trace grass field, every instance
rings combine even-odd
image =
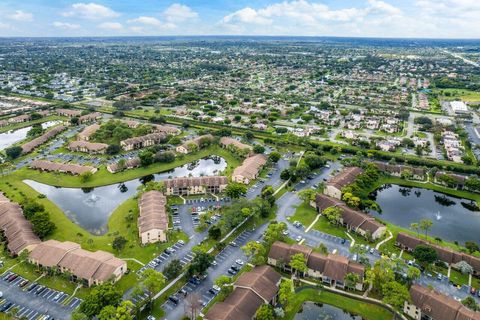
[[[480,92],[464,89],[439,89],[435,90],[435,92],[440,94],[444,100],[461,100],[467,102],[480,102]]]
[[[31,121],[14,124],[13,124],[3,127],[0,128],[0,133],[6,132],[8,131],[15,130],[26,127],[36,124],[38,124],[50,121],[58,120],[62,120],[66,119],[65,117],[55,116],[49,116],[47,117]]]
[[[312,302],[331,305],[342,309],[352,314],[361,316],[364,320],[385,320],[392,319],[393,317],[392,313],[382,307],[337,294],[318,289],[303,287],[305,288],[299,288],[287,306],[285,311],[285,315],[284,319],[294,319],[295,315],[300,311],[304,302]]]

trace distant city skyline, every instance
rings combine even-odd
[[[0,37],[22,36],[26,37],[61,36],[151,36],[174,35],[243,35],[310,36],[373,37],[427,38],[480,38],[480,1],[474,0],[356,0],[260,0],[256,1],[236,0],[218,0],[208,1],[194,0],[174,1],[152,0],[95,0],[91,1],[51,0],[1,0],[0,5]]]

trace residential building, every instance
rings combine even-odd
[[[35,169],[42,171],[49,171],[47,172],[55,171],[63,173],[66,173],[74,175],[79,175],[87,172],[94,173],[99,169],[91,166],[85,166],[76,164],[66,163],[60,163],[44,160],[35,160],[30,163],[30,168]]]
[[[246,158],[240,166],[234,169],[232,176],[232,181],[245,184],[249,184],[253,180],[257,178],[261,168],[265,165],[267,161],[267,157],[263,154],[257,154],[250,157]]]
[[[226,148],[229,146],[233,146],[241,150],[248,150],[249,152],[249,154],[251,154],[253,150],[253,147],[249,145],[245,144],[241,142],[236,139],[228,137],[222,137],[220,140],[220,144],[221,146]]]
[[[208,135],[203,135],[187,141],[185,142],[181,145],[176,148],[176,152],[180,153],[187,154],[193,151],[192,149],[195,145],[197,149],[201,149],[202,148],[201,144],[203,141],[207,141],[211,142],[215,139],[214,138],[211,134],[206,134]]]
[[[31,117],[30,115],[18,115],[20,116],[13,117],[8,119],[8,123],[13,124],[17,123],[21,123],[30,121]]]
[[[66,129],[67,127],[61,125],[53,128],[42,135],[26,143],[21,146],[23,155],[24,154],[29,153],[39,146],[55,136]]]
[[[144,148],[158,144],[159,144],[164,141],[166,137],[166,133],[152,133],[143,136],[130,138],[122,141],[121,140],[120,144],[125,151],[127,151]]]
[[[98,112],[93,112],[95,113],[92,113],[85,115],[79,117],[79,123],[83,123],[92,122],[102,118],[102,114]]]
[[[162,132],[166,134],[175,135],[177,135],[181,133],[181,130],[173,126],[165,125],[154,125],[154,130],[157,132]]]
[[[6,244],[6,248],[11,255],[17,256],[25,250],[30,251],[34,249],[41,241],[33,231],[33,225],[25,217],[22,209],[20,205],[12,202],[1,193],[0,194],[0,229],[5,239]]]
[[[373,164],[375,164],[379,170],[383,171],[393,176],[400,177],[404,174],[409,173],[411,174],[411,179],[416,180],[424,180],[426,176],[426,171],[422,168],[415,167],[402,165],[393,165],[383,162],[373,162]]]
[[[161,192],[153,190],[154,191],[149,191],[142,194],[139,200],[139,214],[138,221],[139,237],[142,245],[158,242],[166,242],[167,240],[168,222],[169,220],[166,208],[167,199]]]
[[[111,173],[115,173],[126,169],[130,169],[139,167],[141,165],[141,161],[140,158],[136,157],[135,158],[131,158],[126,160],[124,166],[120,166],[119,163],[119,162],[109,164],[107,167],[107,170]]]
[[[457,174],[438,171],[438,172],[435,173],[434,180],[435,183],[450,187],[453,187],[459,189],[463,189],[465,185],[467,178],[466,176]]]
[[[386,232],[386,226],[375,220],[375,218],[365,213],[353,209],[349,207],[343,202],[337,199],[320,194],[316,195],[315,205],[317,212],[322,213],[327,207],[338,207],[341,211],[341,216],[338,222],[344,226],[349,230],[353,231],[365,237],[370,237],[374,240],[381,238]]]
[[[57,115],[62,116],[71,117],[80,116],[82,112],[79,110],[64,109],[60,108],[61,109],[56,109],[56,111]]]
[[[342,188],[354,182],[357,176],[364,172],[362,168],[356,167],[346,167],[339,173],[328,181],[324,190],[324,194],[337,199],[342,199]]]
[[[89,286],[101,284],[107,281],[117,282],[127,270],[127,265],[125,261],[117,258],[112,254],[104,251],[100,251],[93,252],[82,249],[79,244],[71,242],[60,242],[56,240],[48,240],[36,246],[30,253],[28,258],[30,262],[38,266],[48,268],[57,268],[62,272],[68,272],[73,280],[81,281],[85,286]]]
[[[108,148],[108,144],[102,143],[94,143],[86,141],[73,141],[71,142],[70,142],[68,147],[70,151],[77,152],[83,152],[91,154],[104,154]]]
[[[319,279],[327,285],[334,287],[345,288],[345,278],[347,274],[354,273],[358,275],[360,280],[354,287],[358,290],[363,290],[363,282],[365,271],[365,267],[358,263],[349,261],[347,257],[335,254],[331,254],[325,255],[314,251],[309,247],[303,245],[295,244],[290,245],[276,240],[272,245],[268,255],[268,264],[281,268],[287,271],[292,271],[289,263],[292,256],[299,253],[304,255],[308,269],[304,275]]]
[[[205,320],[253,320],[257,311],[263,304],[271,304],[272,306],[276,304],[279,286],[281,281],[281,275],[269,266],[264,265],[255,267],[250,271],[242,274],[234,284],[232,293],[222,302],[218,302],[212,306],[204,317]]]
[[[86,127],[83,131],[78,134],[78,140],[89,141],[91,136],[98,130],[99,130],[101,126],[98,124],[93,124],[91,125]]]
[[[442,261],[451,266],[455,268],[456,264],[461,261],[465,261],[472,267],[474,271],[474,275],[480,275],[480,258],[461,252],[454,251],[453,249],[430,243],[426,240],[415,237],[406,233],[400,232],[397,236],[395,244],[399,247],[411,253],[418,245],[423,245],[428,246],[432,248],[436,251],[438,260]]]
[[[210,193],[217,194],[224,191],[227,186],[228,182],[228,178],[225,176],[204,176],[200,177],[180,177],[169,179],[164,180],[164,184],[166,191],[166,195],[190,195],[205,194]]]
[[[480,312],[476,312],[467,308],[461,303],[452,298],[447,296],[432,289],[421,286],[417,284],[413,284],[410,289],[411,303],[406,301],[404,305],[404,313],[414,320],[422,320],[426,319],[431,320],[480,320]]]

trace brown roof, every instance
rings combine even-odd
[[[124,140],[120,142],[122,146],[126,145],[130,145],[134,144],[143,143],[147,141],[154,141],[154,143],[159,143],[163,141],[166,137],[166,134],[162,132],[158,132],[160,133],[153,133],[142,136],[130,138]]]
[[[232,145],[240,149],[244,149],[253,150],[253,147],[249,145],[243,143],[233,138],[227,137],[222,137],[220,140],[220,144],[225,146]]]
[[[246,158],[240,166],[234,169],[233,176],[241,176],[249,179],[253,179],[258,173],[261,168],[267,161],[267,159],[265,155],[261,154],[256,154],[256,155]]]
[[[59,264],[59,263],[65,256],[69,252],[80,248],[79,244],[67,241],[65,242],[60,242],[56,240],[49,240],[44,242],[39,245],[29,254],[29,258],[34,261],[38,264],[45,267],[53,267]]]
[[[21,251],[30,246],[35,245],[41,242],[39,238],[34,234],[32,224],[24,217],[22,208],[17,203],[7,202],[2,194],[2,202],[0,202],[0,228],[3,232],[7,241],[7,249],[14,255],[18,255]]]
[[[92,125],[85,127],[83,131],[79,133],[78,137],[81,139],[84,139],[89,137],[93,134],[98,130],[99,130],[101,126],[98,124],[92,124]]]
[[[205,176],[201,177],[180,177],[169,179],[164,180],[165,188],[175,188],[197,186],[219,186],[228,184],[228,178],[225,176]]]
[[[422,168],[415,167],[402,165],[393,165],[383,162],[373,162],[377,167],[379,170],[384,171],[391,173],[395,173],[400,174],[405,170],[408,170],[417,175],[425,175],[425,170]]]
[[[22,152],[24,153],[28,153],[32,151],[34,149],[47,141],[58,134],[59,133],[66,129],[66,127],[62,125],[58,126],[57,126],[38,137],[22,145]]]
[[[278,285],[281,278],[281,275],[272,268],[268,266],[264,265],[255,267],[252,271],[244,273],[239,277],[235,283],[236,287],[250,288],[252,290],[258,295],[267,303],[271,301],[276,295],[278,291]]]
[[[154,127],[156,131],[161,132],[163,132],[167,134],[171,134],[175,135],[180,133],[181,131],[181,130],[175,127],[166,125],[155,125]]]
[[[435,173],[435,179],[437,179],[442,176],[447,176],[453,179],[456,183],[461,184],[465,183],[465,181],[467,178],[465,176],[451,173],[441,172],[440,171]]]
[[[97,169],[91,166],[86,166],[75,164],[70,164],[60,163],[44,160],[35,160],[30,163],[30,168],[35,169],[39,169],[45,171],[55,171],[67,173],[72,174],[81,174],[86,172],[90,172],[94,173]]]
[[[410,288],[410,292],[413,304],[422,310],[422,313],[427,315],[434,319],[457,320],[480,320],[480,313],[469,310],[459,302],[451,298],[439,293],[434,290],[415,284]]]
[[[93,121],[97,119],[102,117],[102,114],[99,112],[96,112],[92,113],[85,115],[79,117],[79,121],[80,123],[89,121]]]
[[[69,117],[79,116],[81,115],[81,111],[79,110],[64,109],[60,108],[61,109],[56,109],[57,114],[62,115],[71,116]]]
[[[194,144],[198,146],[203,139],[207,139],[212,140],[214,139],[213,135],[209,134],[205,134],[207,135],[203,135],[190,140],[185,141],[182,145],[184,148],[188,150],[189,147],[188,146],[193,143]]]
[[[69,147],[68,148],[72,151],[77,151],[84,148],[88,150],[88,151],[97,152],[108,149],[108,144],[102,143],[94,143],[86,141],[73,141],[69,143]]]
[[[345,168],[339,173],[328,181],[327,184],[335,187],[340,190],[341,189],[346,186],[354,182],[357,176],[363,173],[363,169],[362,169],[358,167],[348,167],[346,168]]]
[[[139,211],[138,226],[140,234],[147,232],[154,229],[167,230],[168,228],[168,215],[166,211],[166,198],[161,192],[153,190],[142,194],[142,195],[139,201]]]
[[[139,167],[141,163],[141,162],[140,158],[137,157],[126,160],[125,166],[127,170],[132,168]],[[117,161],[116,163],[112,163],[107,166],[107,170],[110,172],[115,173],[119,171],[121,169],[120,168]]]

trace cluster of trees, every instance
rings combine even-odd
[[[34,201],[28,201],[22,204],[23,211],[26,218],[28,220],[32,223],[34,232],[40,239],[44,239],[53,233],[56,229],[56,225],[51,221],[49,213],[45,211],[45,207],[41,204]]]
[[[72,314],[72,319],[77,320],[92,319],[97,318],[100,320],[111,320],[116,319],[117,310],[122,315],[122,319],[127,320],[132,319],[133,304],[129,301],[122,302],[122,293],[110,283],[105,283],[92,289],[89,295],[85,298],[76,312]]]
[[[43,135],[44,130],[41,124],[33,124],[31,128],[27,133],[27,137],[29,138],[33,138],[41,135],[42,133]]]
[[[346,203],[350,207],[363,209],[368,208],[378,211],[380,211],[380,208],[377,203],[370,199],[368,199],[368,194],[372,186],[380,177],[381,173],[378,169],[374,164],[369,163],[365,165],[364,172],[357,176],[356,180],[351,184],[343,188],[342,193],[342,198]]]
[[[262,197],[258,197],[252,200],[242,199],[235,200],[230,206],[224,207],[223,218],[217,225],[225,231],[229,230],[239,225],[246,217],[268,217],[274,208],[274,199],[271,187],[265,186],[262,192]]]
[[[152,132],[152,126],[144,124],[140,125],[136,128],[129,128],[127,124],[121,121],[117,120],[110,120],[101,126],[92,136],[92,140],[113,145],[119,145],[121,141],[133,137],[145,135]]]
[[[21,155],[23,150],[22,149],[20,146],[13,146],[5,149],[5,153],[8,159],[12,160],[17,158]]]
[[[291,160],[289,169],[284,169],[281,173],[281,179],[286,180],[290,179],[292,183],[303,179],[307,177],[312,171],[321,167],[325,165],[326,161],[322,156],[316,153],[309,151],[304,154],[303,159],[303,163],[297,164],[297,160]]]
[[[146,166],[150,165],[154,163],[170,163],[175,161],[175,153],[172,151],[154,151],[158,148],[154,147],[152,147],[141,151],[139,154],[140,161],[142,166]]]

